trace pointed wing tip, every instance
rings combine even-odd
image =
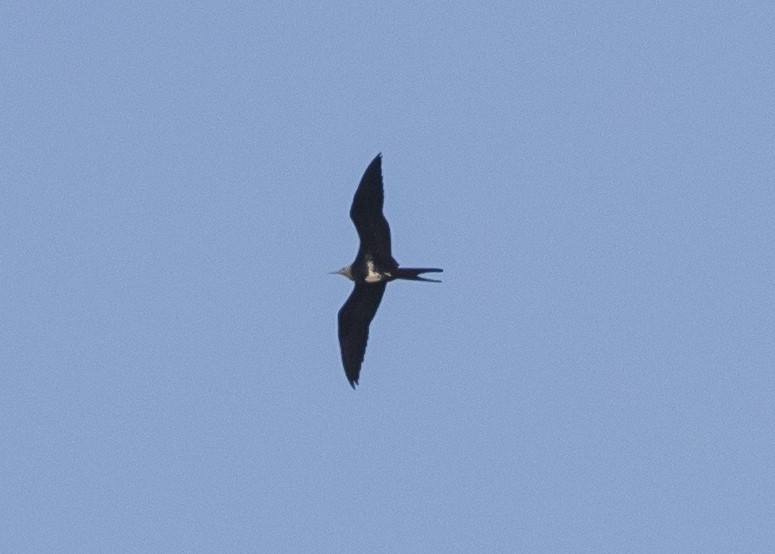
[[[351,387],[355,390],[359,380],[359,375],[352,377],[348,374],[347,377],[349,383]]]
[[[378,164],[379,164],[381,170],[382,152],[379,152],[372,160],[369,165]]]

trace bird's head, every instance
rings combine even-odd
[[[335,274],[342,275],[351,280],[353,280],[351,268],[350,264],[336,271],[332,272],[329,273],[331,274]]]

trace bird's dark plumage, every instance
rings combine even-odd
[[[366,169],[354,197],[350,212],[350,216],[355,225],[361,242],[358,257],[368,252],[376,258],[378,265],[398,266],[392,257],[390,229],[387,221],[383,214],[384,192],[381,168],[381,154],[378,154]]]
[[[353,388],[358,382],[361,366],[364,359],[368,338],[369,326],[376,313],[386,288],[386,282],[374,284],[356,284],[354,289],[350,296],[338,313],[338,332],[341,350],[342,360],[347,378]]]
[[[338,272],[354,281],[356,286],[338,314],[338,331],[342,360],[347,378],[353,388],[358,382],[368,340],[369,326],[375,315],[384,294],[387,283],[395,279],[440,282],[419,276],[423,273],[443,271],[436,268],[401,268],[392,256],[390,227],[383,214],[384,194],[381,166],[381,154],[377,154],[364,173],[354,197],[350,211],[350,217],[354,223],[360,239],[360,245],[355,261]]]

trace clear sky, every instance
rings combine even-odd
[[[538,552],[768,551],[775,545],[775,14],[772,2],[669,2],[328,3],[282,2],[3,2],[0,12],[0,539],[1,551]],[[349,281],[326,273],[353,261],[358,239],[347,212],[362,171],[382,151],[387,214],[393,230],[394,256],[404,265],[443,267],[443,284],[391,283],[373,325],[359,389],[351,390],[340,364],[335,315],[351,291]]]

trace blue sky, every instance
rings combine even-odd
[[[508,552],[765,551],[775,543],[775,253],[775,67],[774,10],[770,3],[674,2],[576,3],[559,2],[466,4],[253,2],[4,4],[0,11],[0,188],[0,551]],[[393,230],[394,256],[404,265],[444,267],[443,284],[393,283],[372,327],[360,388],[351,390],[339,362],[335,315],[352,288],[343,278],[326,274],[353,260],[358,240],[347,213],[359,177],[377,152],[382,152],[387,214]]]

